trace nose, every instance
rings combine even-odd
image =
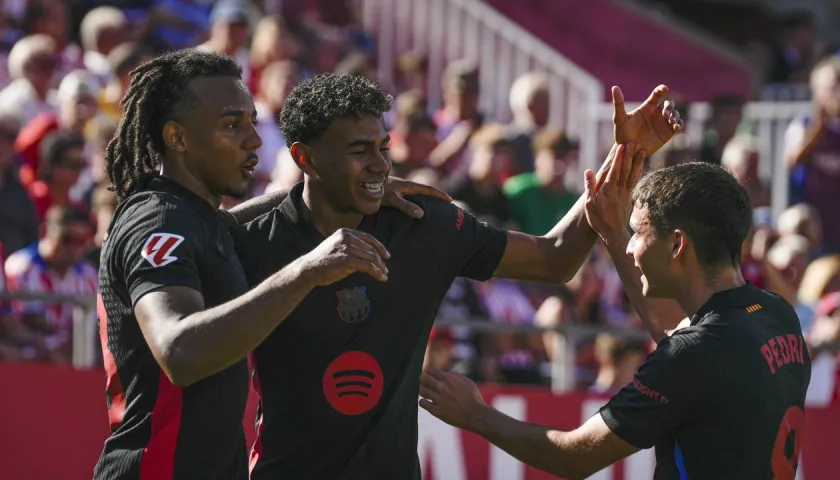
[[[258,132],[256,124],[252,123],[251,128],[248,134],[244,145],[246,150],[254,150],[259,149],[262,145],[262,141],[261,137]]]
[[[632,239],[628,242],[625,253],[632,258],[634,257],[634,240]]]
[[[371,161],[369,162],[367,167],[370,172],[378,174],[386,174],[390,172],[391,166],[391,160],[389,152],[378,151],[373,155],[371,157]]]

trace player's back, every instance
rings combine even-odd
[[[700,400],[688,420],[676,428],[673,436],[657,444],[657,479],[684,478],[675,476],[674,472],[685,472],[691,479],[720,478],[757,479],[793,479],[803,436],[804,402],[810,378],[810,359],[794,309],[787,302],[777,295],[747,285],[716,295],[692,320],[692,326],[673,334],[674,338],[695,345],[701,353],[696,360],[707,363],[694,380]]]
[[[242,419],[248,394],[247,363],[245,359],[222,371],[182,389],[173,385],[156,362],[143,336],[133,312],[134,305],[144,294],[169,286],[185,286],[202,292],[207,309],[246,293],[247,284],[222,214],[192,192],[170,180],[155,178],[147,190],[133,195],[121,203],[114,215],[108,237],[103,246],[99,281],[100,293],[97,309],[108,385],[106,395],[112,431],[95,470],[95,479],[152,479],[193,478],[229,480],[247,478],[247,460]]]

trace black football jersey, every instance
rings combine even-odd
[[[247,293],[247,280],[236,256],[227,215],[220,212],[190,190],[168,179],[157,177],[142,191],[132,195],[118,206],[102,251],[99,287],[98,313],[107,380],[106,396],[112,433],[106,441],[94,475],[97,480],[133,479],[154,480],[183,479],[247,479],[247,452],[242,421],[249,391],[247,359],[185,388],[175,387],[158,365],[145,341],[133,312],[134,305],[145,294],[167,286],[185,286],[202,292],[207,309]]]
[[[506,247],[506,233],[479,222],[468,213],[448,203],[423,197],[411,199],[422,207],[426,216],[418,221],[386,207],[363,220],[357,229],[375,235],[390,251],[388,282],[382,283],[360,272],[330,286],[315,288],[253,354],[254,382],[261,399],[257,441],[252,451],[252,480],[323,480],[380,479],[420,480],[420,468],[417,456],[419,380],[428,337],[439,306],[454,278],[461,276],[484,281],[492,276]],[[325,239],[300,213],[302,184],[297,185],[280,207],[249,224],[235,234],[236,244],[249,281],[252,286],[314,248]]]
[[[658,480],[683,479],[794,479],[803,438],[805,398],[810,379],[810,358],[795,310],[780,296],[747,285],[717,293],[691,318],[691,325],[662,340],[639,369],[633,382],[618,392],[600,412],[609,429],[629,443],[643,449],[655,446],[657,464],[654,478]]]

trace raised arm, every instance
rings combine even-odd
[[[422,218],[423,212],[419,206],[403,198],[406,195],[423,195],[435,197],[448,202],[452,200],[446,193],[434,187],[417,183],[394,177],[390,177],[386,186],[386,190],[382,205],[398,209],[404,214],[416,218]],[[249,222],[266,213],[280,204],[288,196],[288,191],[282,190],[255,197],[229,210],[238,224],[242,225]]]
[[[597,237],[586,219],[584,205],[586,198],[585,194],[549,233],[541,237],[536,237],[517,232],[510,232],[505,251],[494,276],[524,280],[564,283],[571,279],[586,259]],[[641,107],[626,113],[623,96],[619,87],[613,87],[614,125],[616,143],[595,178],[595,193],[599,189],[613,169],[614,163],[618,160],[629,167],[636,163],[640,169],[644,157],[656,151],[683,128],[683,123],[669,101],[660,107],[660,102],[668,91],[667,87],[659,85]],[[620,187],[630,191],[636,183],[625,183]],[[614,174],[621,174],[619,169]],[[629,192],[625,198],[629,199]]]

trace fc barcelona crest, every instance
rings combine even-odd
[[[366,286],[360,286],[347,289],[341,290],[336,293],[338,300],[338,305],[337,309],[340,317],[345,323],[357,323],[363,321],[369,316],[370,310],[370,302],[366,295]]]

